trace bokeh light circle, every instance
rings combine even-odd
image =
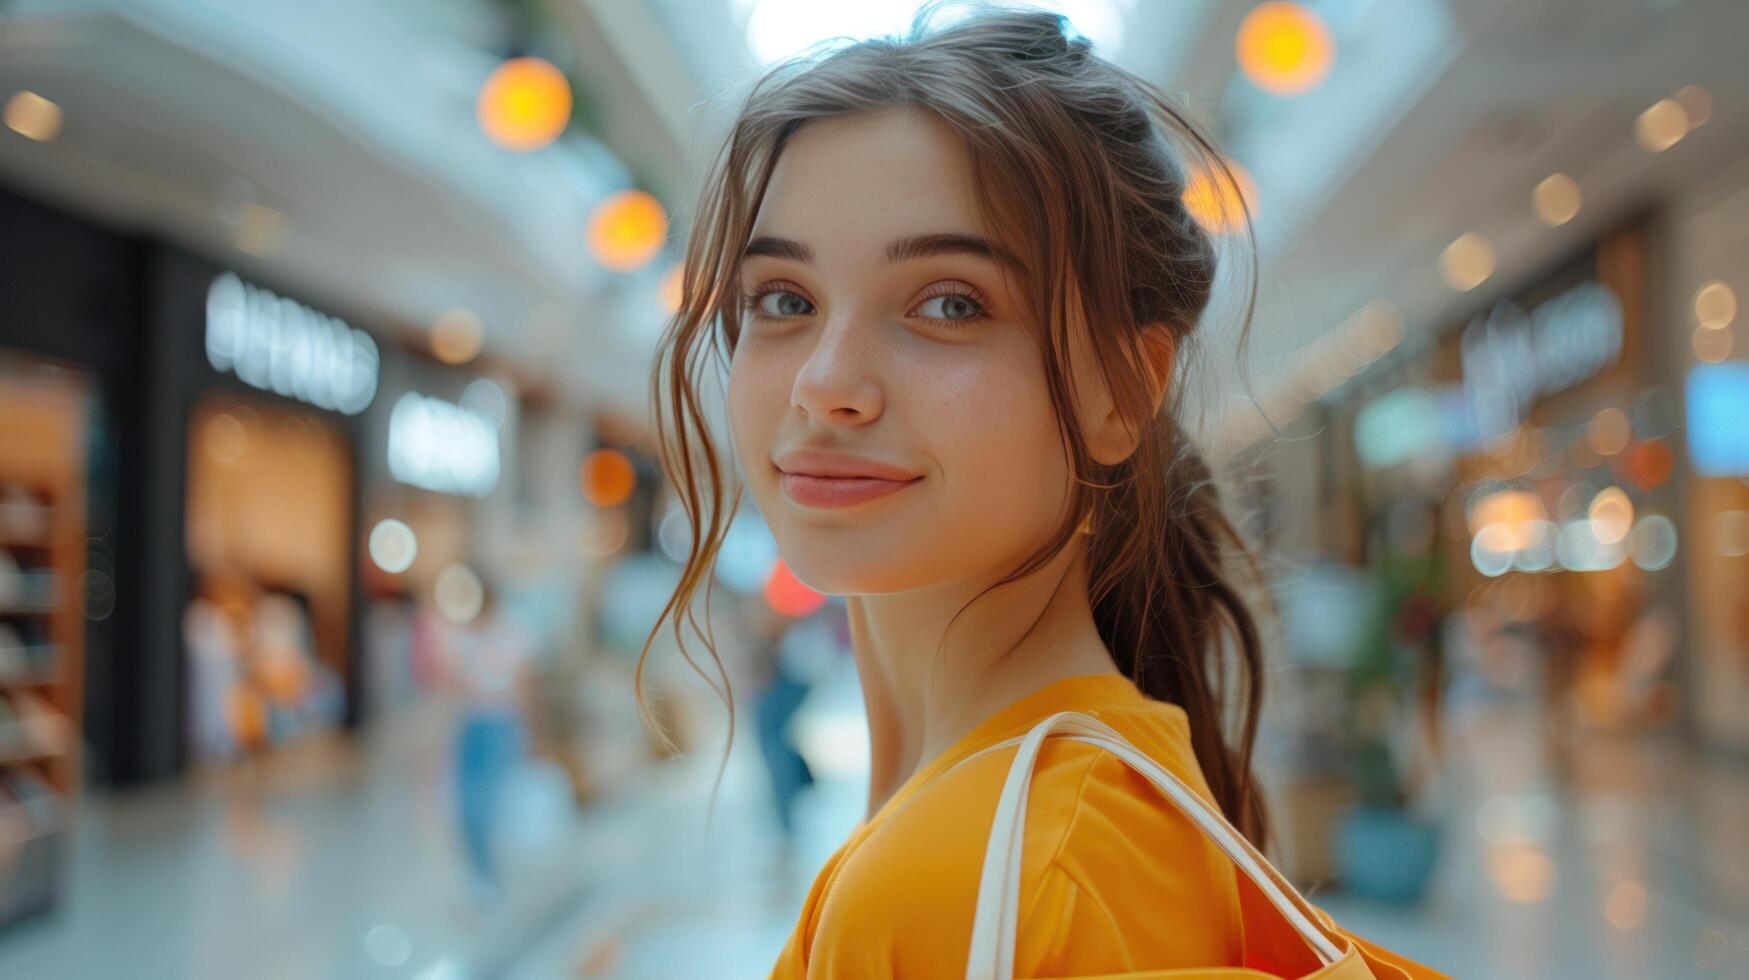
[[[604,508],[617,506],[631,496],[636,484],[635,469],[626,454],[618,449],[604,448],[590,452],[585,458],[580,468],[580,482],[583,495],[593,505]]]
[[[764,584],[763,594],[769,606],[777,613],[794,618],[805,616],[820,608],[826,601],[826,597],[802,583],[783,561],[779,560],[772,569]]]
[[[1678,549],[1678,534],[1674,523],[1664,515],[1652,514],[1642,517],[1635,525],[1632,535],[1631,552],[1634,563],[1643,570],[1654,571],[1668,567],[1674,559]]]
[[[1693,304],[1696,317],[1701,326],[1711,329],[1722,329],[1728,327],[1736,317],[1738,306],[1736,295],[1727,283],[1715,280],[1704,284],[1696,293]]]
[[[591,252],[602,264],[613,271],[630,272],[645,266],[660,252],[667,233],[667,214],[659,200],[647,192],[633,189],[613,194],[597,206],[589,221],[587,237]]]
[[[1233,160],[1226,160],[1226,169],[1231,172],[1231,179],[1219,168],[1196,167],[1188,176],[1181,198],[1186,209],[1203,229],[1214,234],[1231,234],[1244,230],[1247,214],[1255,223],[1257,195],[1255,182],[1245,168]]]
[[[1274,95],[1290,97],[1304,94],[1319,85],[1329,73],[1335,58],[1335,43],[1331,32],[1321,17],[1300,3],[1275,0],[1257,5],[1242,21],[1236,36],[1236,54],[1240,70],[1258,87]]]
[[[1673,99],[1663,99],[1644,111],[1636,120],[1636,138],[1642,147],[1651,152],[1661,152],[1670,148],[1683,139],[1689,131],[1689,119],[1682,105]]]
[[[411,528],[400,520],[389,518],[381,521],[372,529],[368,541],[368,551],[373,562],[383,571],[393,574],[398,574],[410,568],[417,556],[417,539]]]
[[[433,597],[438,610],[445,618],[458,625],[465,625],[477,618],[483,608],[485,599],[484,586],[478,575],[465,565],[456,564],[447,566],[439,572],[434,585]]]
[[[1441,254],[1440,267],[1443,278],[1452,288],[1461,292],[1472,290],[1487,280],[1493,273],[1495,266],[1495,253],[1487,239],[1478,233],[1471,232],[1458,237]]]
[[[1533,206],[1540,219],[1550,226],[1560,226],[1572,220],[1581,211],[1582,197],[1578,183],[1566,173],[1554,173],[1537,184],[1533,193]]]
[[[476,108],[479,122],[486,135],[501,147],[520,152],[532,151],[549,145],[563,132],[570,119],[573,101],[570,86],[563,73],[551,63],[537,57],[521,57],[506,60],[493,71],[480,90]]]
[[[429,340],[433,355],[446,364],[461,365],[473,360],[482,349],[484,329],[480,317],[472,310],[465,307],[455,307],[444,312],[432,324]]]
[[[1634,508],[1626,493],[1618,487],[1611,486],[1600,491],[1592,500],[1588,509],[1591,530],[1598,543],[1607,546],[1619,545],[1628,535],[1633,525]]]

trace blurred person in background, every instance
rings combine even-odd
[[[791,738],[789,726],[811,689],[807,679],[797,665],[791,640],[795,632],[796,621],[772,609],[762,595],[755,594],[744,599],[756,676],[760,678],[756,704],[756,716],[760,748],[769,775],[778,822],[784,838],[781,858],[787,863],[793,856],[794,804],[801,791],[814,782],[813,773]]]
[[[492,905],[501,896],[502,884],[494,852],[503,787],[510,772],[523,756],[525,707],[533,701],[529,683],[531,648],[523,629],[500,612],[494,587],[483,583],[478,613],[466,622],[454,624],[446,633],[441,649],[444,688],[454,702],[455,716],[453,742],[457,815],[470,875],[470,896],[476,908]]]
[[[667,381],[661,435],[698,541],[659,629],[686,611],[719,546],[729,486],[705,426],[698,367],[709,345],[728,354],[727,412],[739,467],[791,570],[814,590],[846,596],[873,749],[867,816],[818,877],[772,976],[1070,976],[1242,966],[1297,977],[1331,964],[1345,976],[1439,976],[1347,932],[1257,864],[1267,828],[1251,760],[1262,695],[1262,654],[1240,537],[1223,512],[1214,479],[1178,418],[1191,338],[1214,289],[1218,246],[1182,203],[1189,167],[1229,186],[1234,179],[1208,139],[1153,87],[1098,57],[1051,14],[983,11],[935,28],[927,9],[908,38],[858,43],[780,66],[755,86],[708,184],[687,256],[682,301],[658,352],[657,381]],[[1125,752],[1058,740],[1035,756],[996,750],[1063,712],[1097,715]],[[1030,786],[1016,882],[1002,883],[1006,854],[987,864],[996,807],[1008,778]],[[1228,649],[1239,655],[1236,691],[1221,663]],[[1134,770],[1180,791],[1170,802]]]

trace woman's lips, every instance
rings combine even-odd
[[[845,507],[875,499],[897,492],[921,480],[921,476],[906,480],[894,480],[872,477],[828,477],[778,471],[781,491],[794,502],[806,507],[823,508]]]
[[[775,457],[773,462],[782,492],[795,503],[809,508],[841,508],[863,503],[892,494],[922,479],[922,474],[874,457],[821,447],[791,450]]]

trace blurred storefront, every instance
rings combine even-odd
[[[1510,703],[1534,714],[1550,755],[1563,759],[1592,734],[1672,733],[1715,743],[1721,734],[1700,706],[1711,683],[1704,645],[1705,588],[1694,585],[1711,517],[1697,505],[1692,428],[1684,428],[1685,359],[1659,345],[1665,251],[1660,223],[1645,217],[1616,227],[1550,267],[1502,272],[1511,287],[1387,359],[1310,413],[1299,445],[1290,440],[1266,467],[1315,487],[1313,494],[1268,493],[1272,480],[1260,480],[1251,502],[1271,546],[1324,559],[1281,580],[1279,601],[1296,677],[1281,743],[1289,864],[1304,881],[1337,879],[1358,893],[1401,901],[1419,896],[1447,829],[1437,817],[1452,712],[1480,703]],[[1719,602],[1738,602],[1739,582],[1717,575]]]
[[[106,711],[115,693],[118,639],[139,626],[140,609],[124,606],[122,591],[138,573],[130,545],[143,531],[134,510],[114,489],[128,430],[138,430],[131,404],[138,378],[130,369],[140,312],[126,285],[138,280],[139,252],[114,233],[0,193],[0,830],[7,872],[0,875],[0,923],[49,906],[55,893],[65,848],[64,828],[81,786],[90,778],[118,778],[128,764],[107,750],[129,737],[139,710]]]
[[[1676,651],[1674,561],[1680,507],[1672,482],[1678,449],[1677,407],[1647,346],[1648,236],[1643,223],[1613,232],[1552,270],[1519,278],[1527,284],[1445,331],[1414,357],[1406,357],[1334,412],[1333,451],[1352,477],[1341,482],[1375,552],[1391,553],[1421,511],[1438,531],[1446,603],[1458,611],[1484,659],[1475,666],[1490,683],[1509,688],[1527,677],[1544,684],[1558,717],[1583,729],[1670,721],[1676,705],[1666,671]],[[1522,644],[1493,642],[1515,636]]]
[[[506,560],[515,503],[507,492],[491,503],[517,423],[515,388],[378,337],[395,335],[384,323],[368,330],[170,246],[120,234],[22,199],[0,195],[0,313],[0,703],[0,812],[25,843],[0,899],[0,919],[42,908],[51,895],[61,838],[83,786],[162,781],[193,766],[259,753],[315,732],[349,729],[430,689],[435,682],[433,622],[464,623],[482,585],[475,567]]]
[[[1472,679],[1501,689],[1542,689],[1557,741],[1592,731],[1673,729],[1708,745],[1740,749],[1745,743],[1738,706],[1744,686],[1744,591],[1732,562],[1745,552],[1743,418],[1749,418],[1749,386],[1728,358],[1730,338],[1724,280],[1688,267],[1685,251],[1716,263],[1729,252],[1686,239],[1717,219],[1657,217],[1622,226],[1553,268],[1513,277],[1522,285],[1351,387],[1326,410],[1321,452],[1329,513],[1323,548],[1359,565],[1396,553],[1428,521],[1439,531],[1440,601],[1461,613],[1463,647],[1478,654]]]
[[[1741,757],[1749,749],[1749,595],[1749,340],[1745,339],[1739,298],[1749,286],[1749,159],[1695,182],[1666,212],[1660,226],[1665,282],[1657,305],[1664,329],[1658,335],[1656,356],[1667,365],[1665,383],[1682,394],[1678,404],[1685,434],[1679,445],[1679,490],[1687,535],[1677,563],[1682,576],[1684,634],[1689,683],[1686,701],[1695,728],[1708,744]]]

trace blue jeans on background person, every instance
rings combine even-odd
[[[813,776],[805,760],[787,738],[788,724],[807,697],[810,687],[790,679],[780,670],[758,699],[757,716],[760,746],[771,778],[771,784],[780,825],[786,838],[794,832],[792,805],[801,790],[813,782]]]
[[[464,716],[459,727],[455,743],[458,812],[465,851],[476,889],[488,897],[496,896],[501,886],[492,850],[497,813],[504,782],[522,752],[522,733],[519,719],[511,713],[474,711]]]

